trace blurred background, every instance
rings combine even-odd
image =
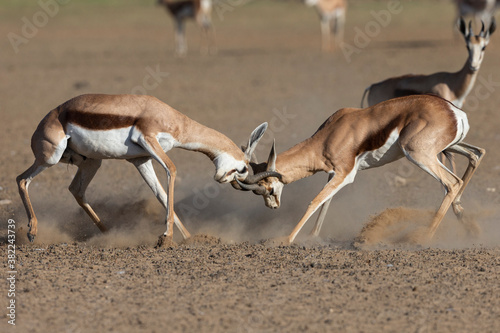
[[[270,124],[268,132],[257,149],[259,160],[267,159],[273,137],[280,152],[307,138],[335,111],[343,107],[359,107],[364,89],[372,83],[408,73],[423,74],[460,70],[468,57],[465,44],[456,26],[457,8],[455,2],[446,0],[390,1],[349,0],[347,8],[343,42],[334,51],[322,52],[321,30],[317,11],[300,1],[242,0],[220,0],[213,3],[211,17],[217,40],[217,54],[203,55],[203,32],[194,20],[186,21],[187,53],[181,57],[175,51],[175,25],[171,15],[153,0],[91,0],[38,1],[0,0],[0,115],[0,203],[1,224],[11,217],[24,227],[27,221],[14,178],[32,164],[30,138],[40,120],[53,108],[76,95],[87,93],[123,94],[134,93],[153,95],[188,116],[227,135],[239,145],[244,144],[255,127],[266,120]],[[319,174],[284,187],[283,206],[275,212],[265,207],[262,198],[218,184],[212,179],[215,168],[204,155],[174,149],[168,153],[177,167],[178,175],[175,191],[175,209],[189,230],[195,233],[206,233],[236,241],[252,241],[288,234],[327,180],[327,174]],[[436,181],[404,160],[384,167],[359,173],[354,183],[341,191],[333,200],[322,231],[322,238],[350,242],[371,216],[389,207],[401,206],[434,211],[442,200],[443,191]],[[463,107],[468,114],[471,128],[466,142],[486,148],[487,155],[463,197],[464,207],[486,232],[475,243],[496,244],[499,234],[500,172],[499,135],[500,42],[498,33],[492,35],[476,84]],[[87,197],[105,224],[125,239],[124,244],[153,243],[164,228],[164,211],[132,165],[122,161],[105,161],[87,192]],[[30,186],[31,198],[39,220],[40,242],[79,240],[97,242],[104,239],[67,190],[76,170],[73,166],[57,165],[37,177]],[[437,236],[451,241],[463,231],[450,213],[443,222]],[[164,170],[156,169],[165,185]],[[303,235],[314,225],[312,220],[304,229]],[[462,171],[466,160],[458,159]],[[112,243],[112,236],[103,240]]]

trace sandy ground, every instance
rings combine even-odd
[[[462,198],[469,226],[458,223],[452,213],[447,215],[431,244],[411,245],[411,233],[426,225],[444,194],[437,182],[405,161],[360,173],[354,183],[341,191],[333,200],[320,239],[306,239],[313,222],[305,227],[295,245],[282,247],[268,240],[288,234],[327,179],[326,175],[317,175],[285,187],[282,207],[274,212],[264,206],[261,198],[213,182],[214,167],[205,156],[185,151],[168,152],[178,169],[175,196],[176,211],[196,238],[184,244],[176,232],[177,247],[153,249],[158,235],[164,231],[164,212],[131,164],[106,160],[87,192],[89,200],[111,232],[102,236],[66,190],[76,170],[73,166],[58,165],[42,173],[31,184],[30,193],[39,221],[39,234],[34,244],[26,244],[27,220],[14,179],[31,164],[30,137],[42,117],[51,109],[75,95],[92,92],[111,93],[145,92],[155,96],[194,119],[224,133],[241,145],[253,129],[265,120],[271,124],[257,151],[258,159],[265,160],[274,137],[279,152],[310,136],[327,117],[343,106],[358,106],[364,89],[371,83],[400,74],[459,70],[467,57],[464,42],[451,28],[455,9],[446,1],[402,1],[400,12],[389,15],[390,19],[360,47],[358,33],[378,24],[373,14],[388,9],[386,2],[350,1],[345,42],[357,48],[355,54],[320,54],[319,26],[315,12],[301,3],[269,2],[227,2],[213,11],[220,52],[215,56],[200,56],[198,28],[188,24],[189,55],[184,59],[174,58],[172,23],[164,11],[151,3],[129,0],[109,4],[69,2],[15,50],[6,36],[12,32],[22,36],[25,18],[32,22],[43,9],[37,5],[9,1],[0,9],[1,109],[0,136],[0,215],[3,276],[7,277],[7,221],[12,218],[16,226],[16,329],[20,332],[137,332],[214,332],[335,331],[358,332],[496,332],[500,323],[500,240],[500,155],[495,149],[500,144],[498,106],[500,36],[492,36],[476,86],[465,106],[471,126],[467,142],[486,148],[487,155]],[[13,331],[7,321],[8,287],[4,284],[0,330]],[[370,240],[370,246],[356,246],[360,236]],[[465,160],[458,160],[462,171]]]

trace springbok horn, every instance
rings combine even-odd
[[[261,180],[270,177],[276,177],[280,179],[281,181],[282,176],[280,173],[273,171],[266,171],[253,175],[248,175],[246,179],[243,182],[246,184],[255,184]]]
[[[237,184],[244,190],[247,191],[254,191],[255,194],[261,195],[265,195],[267,192],[266,188],[257,184],[247,184],[243,183],[236,179]]]
[[[230,184],[232,185],[232,187],[238,190],[246,191],[248,190],[243,189],[241,186],[240,187],[236,181],[232,181]]]
[[[473,20],[469,21],[469,35],[474,36],[472,25],[472,21]]]
[[[484,21],[481,21],[482,25],[482,27],[479,35],[482,36],[484,36],[485,32],[485,26]]]

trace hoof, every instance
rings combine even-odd
[[[171,236],[169,237],[165,235],[161,235],[159,238],[155,247],[156,248],[175,247],[177,244],[173,241],[173,237]]]
[[[35,238],[35,235],[33,235],[29,233],[28,232],[27,236],[30,242],[33,243]]]

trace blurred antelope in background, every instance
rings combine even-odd
[[[276,173],[262,173],[258,175],[249,175],[249,162],[257,144],[267,128],[267,123],[263,123],[252,132],[246,150],[242,151],[224,134],[200,124],[155,98],[150,96],[132,95],[111,95],[89,94],[76,97],[62,104],[51,111],[42,119],[31,139],[31,147],[35,157],[34,163],[23,173],[17,177],[19,191],[29,219],[28,239],[32,242],[37,234],[37,220],[28,193],[28,187],[35,176],[59,162],[76,165],[78,169],[69,189],[79,204],[102,232],[107,230],[88,202],[85,195],[86,190],[101,165],[103,159],[117,159],[126,160],[134,165],[167,212],[165,220],[167,228],[164,234],[160,236],[159,245],[166,241],[172,240],[174,222],[185,239],[191,236],[174,211],[174,185],[177,169],[166,153],[174,147],[203,153],[211,159],[216,168],[214,179],[221,183],[232,182],[236,179],[246,184],[251,184]],[[152,164],[153,160],[157,161],[167,173],[167,192],[163,187],[157,177]]]
[[[305,0],[305,3],[309,6],[315,6],[316,9],[320,18],[322,41],[322,50],[325,52],[332,50],[343,41],[345,18],[347,6],[347,0]],[[333,49],[332,46],[331,35],[333,31],[334,38]]]
[[[163,5],[175,20],[175,32],[176,54],[181,57],[185,56],[187,53],[187,46],[185,34],[185,21],[188,19],[195,19],[201,30],[201,45],[200,50],[202,54],[213,54],[217,53],[215,30],[212,24],[211,15],[213,3],[212,0],[158,0],[158,5]]]
[[[457,8],[457,20],[461,17],[470,17],[477,22],[483,22],[488,26],[492,17],[494,16],[496,7],[500,7],[500,0],[454,0]]]
[[[280,207],[282,190],[285,185],[322,171],[328,173],[328,182],[308,206],[306,212],[287,239],[285,243],[291,243],[311,216],[321,207],[321,211],[314,227],[311,232],[311,236],[318,236],[332,197],[345,186],[353,182],[358,171],[382,166],[404,157],[440,182],[445,187],[445,196],[430,225],[426,236],[431,239],[451,204],[457,217],[461,220],[463,211],[460,201],[462,194],[484,155],[485,150],[463,142],[469,128],[466,114],[448,101],[434,95],[414,95],[389,100],[365,109],[347,108],[338,110],[323,123],[312,137],[277,155],[273,146],[267,163],[256,164],[250,163],[255,173],[264,171],[277,172],[280,176],[266,178],[250,186],[235,179],[241,188],[263,196],[266,206],[275,209]],[[457,153],[465,156],[470,161],[462,179],[446,168],[437,158],[440,153]]]
[[[410,95],[432,93],[450,101],[456,106],[461,108],[467,96],[471,91],[474,85],[476,79],[491,35],[496,29],[496,23],[494,18],[491,19],[491,24],[486,31],[483,23],[480,34],[474,35],[471,20],[468,29],[465,22],[461,17],[459,24],[459,29],[465,39],[468,52],[468,57],[464,65],[460,71],[452,73],[446,72],[440,72],[429,75],[416,75],[410,74],[398,77],[394,77],[371,85],[365,89],[361,102],[362,108],[366,95],[368,95],[368,105],[370,106],[392,98]]]

